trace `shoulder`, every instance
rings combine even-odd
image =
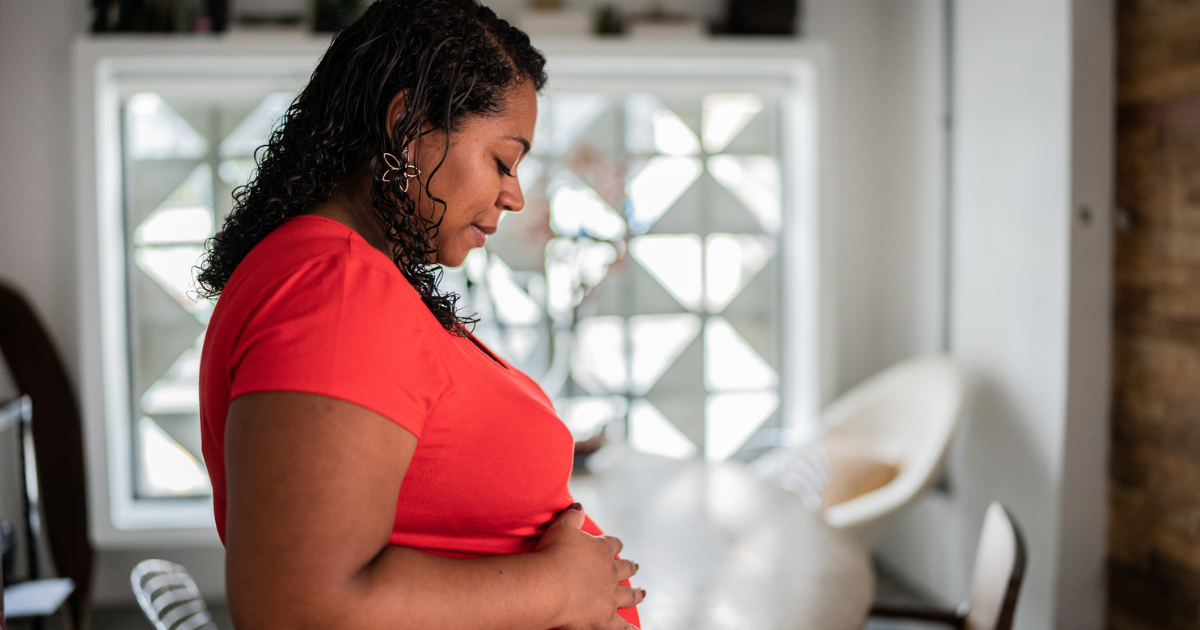
[[[211,356],[220,357],[223,375],[231,384],[231,397],[258,391],[295,391],[313,393],[349,401],[395,420],[419,437],[424,416],[451,383],[442,355],[448,335],[393,262],[346,227],[327,219],[302,217],[286,223],[261,242],[240,265],[221,296],[209,326],[212,343],[206,342]]]
[[[302,298],[307,302],[332,304],[361,303],[372,305],[374,310],[393,308],[418,308],[426,310],[416,291],[388,257],[372,247],[349,227],[327,218],[303,215],[287,221],[259,243],[238,266],[221,297],[221,301],[240,303],[257,310],[281,295]]]

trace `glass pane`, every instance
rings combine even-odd
[[[712,153],[718,153],[724,150],[730,143],[763,108],[762,98],[752,93],[714,93],[705,96],[703,100],[703,143],[705,151]]]
[[[254,172],[253,152],[264,143],[295,94],[279,92],[246,95],[141,93],[130,96],[124,104],[124,139],[128,278],[131,343],[132,436],[134,444],[135,496],[146,498],[208,495],[212,492],[200,457],[198,376],[203,334],[214,304],[196,297],[195,274],[206,241],[232,203],[228,196],[233,187],[246,183]],[[510,291],[505,313],[520,318]]]
[[[640,399],[634,403],[629,415],[629,442],[632,447],[643,452],[678,459],[689,459],[697,453],[697,447],[685,436],[650,403]]]
[[[719,317],[712,317],[707,320],[705,331],[705,379],[707,387],[713,391],[750,390],[773,388],[779,383],[776,373],[738,333],[727,321]]]
[[[155,93],[141,93],[131,96],[126,105],[127,123],[126,145],[129,158],[135,160],[146,160],[200,158],[207,152],[208,144],[198,132]]]
[[[716,155],[709,158],[708,163],[709,172],[723,185],[731,191],[759,221],[766,232],[773,233],[778,231],[782,220],[780,180],[777,161],[769,156],[746,156]]]
[[[709,461],[720,461],[731,457],[765,421],[773,415],[778,406],[778,394],[773,391],[763,391],[713,395],[708,398],[705,413],[705,431],[706,435],[705,456]]]

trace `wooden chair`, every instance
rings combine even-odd
[[[165,560],[151,559],[139,563],[131,573],[131,585],[141,608],[156,630],[217,630],[209,612],[193,579],[183,566]]]
[[[90,619],[90,592],[94,554],[89,538],[82,421],[76,396],[58,352],[40,320],[23,296],[0,283],[0,351],[20,393],[31,397],[33,410],[32,433],[39,488],[39,502],[43,516],[42,527],[58,574],[73,581],[75,589],[68,602],[75,628],[86,630]]]
[[[993,502],[988,508],[977,552],[969,599],[953,611],[917,606],[877,603],[871,610],[872,617],[888,617],[942,623],[960,630],[1011,630],[1026,564],[1026,548],[1020,529],[1006,509],[999,502]]]

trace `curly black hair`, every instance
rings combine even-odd
[[[219,296],[236,268],[252,248],[286,220],[310,210],[366,166],[373,173],[372,202],[394,253],[394,262],[444,328],[455,334],[465,334],[464,324],[474,321],[457,313],[457,295],[438,290],[441,267],[429,261],[436,248],[432,241],[445,210],[445,202],[429,194],[429,182],[442,164],[423,177],[424,193],[443,210],[437,219],[420,216],[415,199],[399,187],[404,177],[385,182],[383,153],[406,156],[400,148],[433,130],[445,130],[447,148],[451,131],[464,117],[498,115],[507,87],[530,80],[538,91],[546,82],[543,55],[531,45],[529,37],[474,0],[377,0],[352,24],[337,34],[305,87],[285,113],[267,144],[256,152],[257,174],[247,185],[234,190],[234,207],[217,234],[208,241],[197,279],[199,295],[210,298]],[[393,97],[406,90],[403,112],[388,135],[386,114]]]

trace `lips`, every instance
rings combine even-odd
[[[476,247],[483,247],[486,243],[488,235],[493,234],[496,230],[496,226],[481,226],[473,224],[470,227],[471,231],[475,238],[476,242]]]

